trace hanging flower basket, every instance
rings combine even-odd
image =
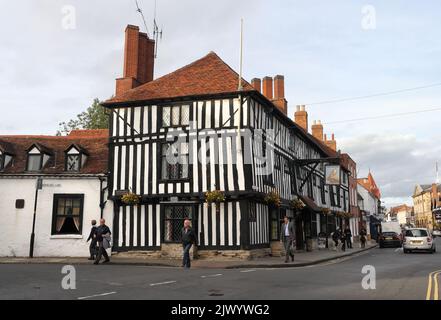
[[[281,206],[281,199],[279,193],[276,191],[272,191],[267,194],[266,195],[264,199],[265,203],[271,206],[277,207],[277,208]]]
[[[215,190],[213,191],[209,191],[205,193],[205,202],[209,205],[210,205],[214,203],[216,208],[216,213],[219,214],[220,212],[220,203],[224,202],[225,200],[225,196],[223,192],[219,190]]]
[[[223,192],[218,190],[213,190],[215,191],[209,191],[205,193],[205,202],[208,204],[214,204],[212,203],[219,204],[225,201],[225,196]]]
[[[121,200],[124,204],[129,205],[135,205],[139,204],[140,200],[140,197],[137,195],[133,193],[130,192],[125,194],[121,197]]]
[[[330,215],[331,214],[331,210],[328,208],[321,208],[322,213],[325,215]]]
[[[292,208],[299,211],[303,209],[305,206],[305,205],[301,199],[295,199],[293,200],[292,200],[290,204]]]

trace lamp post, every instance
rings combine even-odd
[[[38,196],[38,190],[41,190],[43,186],[43,179],[40,177],[38,177],[36,183],[35,198],[34,205],[33,220],[31,236],[30,241],[30,246],[29,257],[32,258],[33,258],[34,245],[35,237],[35,231],[36,215]]]

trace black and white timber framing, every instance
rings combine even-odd
[[[296,160],[327,158],[325,149],[258,93],[249,92],[243,94],[237,93],[162,101],[106,105],[111,109],[109,155],[109,190],[110,198],[115,201],[114,212],[114,251],[143,250],[158,250],[165,241],[165,207],[181,205],[193,208],[193,226],[197,231],[200,249],[246,250],[269,247],[280,220],[271,219],[271,209],[263,201],[265,194],[274,189],[278,191],[282,199],[282,213],[294,216],[295,212],[289,207],[289,201],[299,194],[312,199],[318,207],[328,208],[333,212],[349,211],[348,173],[342,169],[342,185],[331,187],[324,184],[323,164],[319,165],[307,181],[300,194],[299,186],[312,166],[300,166]],[[170,136],[178,136],[188,143],[188,152],[193,161],[189,164],[188,178],[176,180],[163,180],[161,172],[161,149]],[[189,110],[189,125],[163,128],[162,109],[171,106],[183,106]],[[204,202],[204,192],[218,189],[225,192],[226,202],[221,204],[219,213]],[[120,194],[128,190],[139,195],[143,198],[139,205],[128,206],[119,202]],[[258,160],[261,155],[270,160],[275,169],[268,175],[260,175],[263,164]],[[311,222],[317,225],[309,235],[315,238],[320,227],[320,213],[310,210]],[[271,129],[274,134],[273,152],[269,152],[263,145]],[[241,130],[241,139],[237,139],[237,130]],[[197,161],[199,151],[202,155],[201,161]]]

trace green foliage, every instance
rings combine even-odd
[[[213,190],[215,191],[209,191],[205,193],[205,200],[207,204],[211,204],[213,203],[218,204],[225,201],[225,197],[223,192],[218,190]]]
[[[276,207],[280,207],[281,203],[281,199],[279,194],[278,192],[274,190],[275,191],[271,191],[265,196],[264,201],[269,205]]]
[[[82,129],[107,129],[109,124],[109,116],[106,112],[106,109],[100,105],[100,102],[98,98],[95,98],[91,106],[87,108],[87,110],[77,115],[76,119],[72,119],[67,122],[63,122],[59,123],[59,129],[56,136],[67,135],[73,130]]]
[[[124,204],[131,205],[135,205],[139,204],[140,201],[140,197],[137,195],[133,193],[129,192],[129,193],[123,195],[121,199],[121,200]]]

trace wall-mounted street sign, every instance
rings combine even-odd
[[[341,170],[339,165],[333,165],[327,164],[329,165],[325,165],[325,183],[328,185],[340,185],[340,170]]]

